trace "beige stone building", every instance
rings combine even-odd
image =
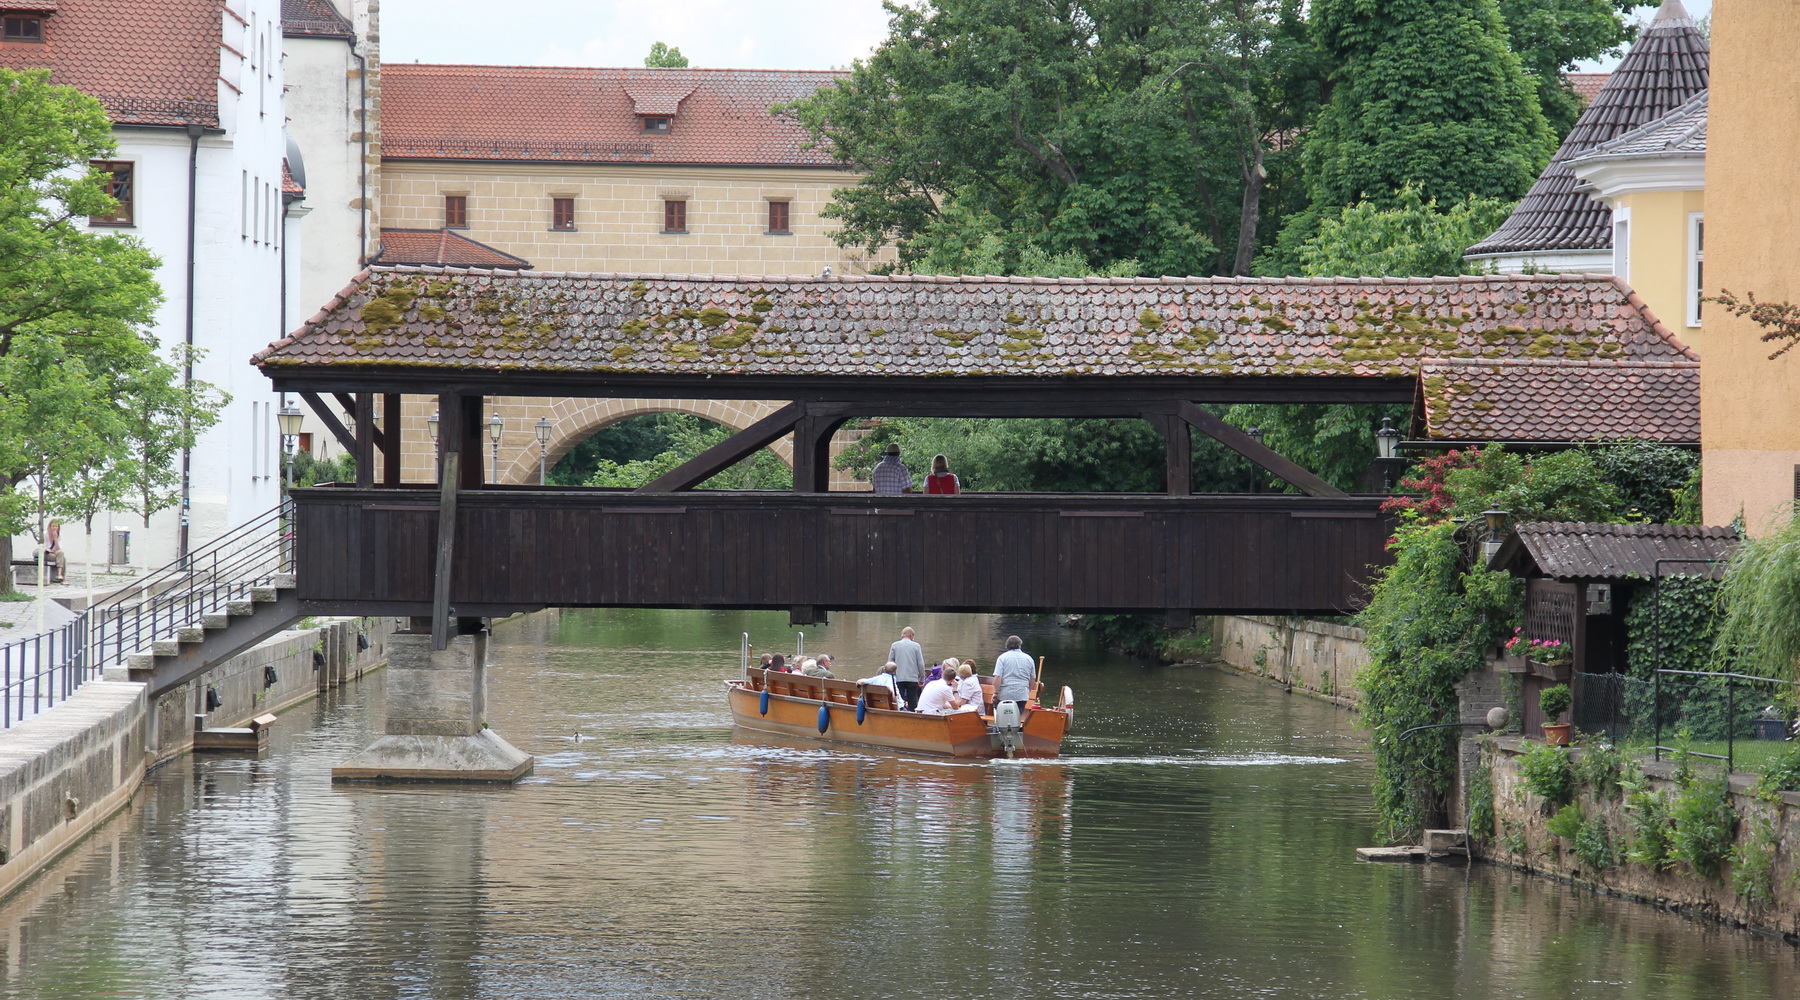
[[[812,147],[797,122],[770,113],[771,106],[807,97],[840,74],[811,71],[617,69],[397,64],[381,68],[381,263],[620,273],[773,274],[867,273],[868,259],[835,245],[822,212],[836,188],[854,183],[857,176]],[[536,483],[542,463],[552,466],[580,441],[618,420],[655,412],[686,411],[740,430],[780,406],[783,401],[635,400],[545,400],[505,397],[489,400],[487,410],[500,418],[499,482]],[[429,480],[434,473],[425,428],[432,402],[408,399],[404,412],[408,447],[402,470],[407,480]],[[549,439],[540,445],[534,429],[540,419],[550,422]],[[787,461],[792,450],[784,439],[770,449]]]

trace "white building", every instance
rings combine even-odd
[[[122,204],[117,218],[91,224],[137,236],[162,260],[157,278],[165,295],[152,332],[166,349],[190,342],[204,353],[192,373],[232,397],[218,421],[187,457],[188,544],[191,548],[278,504],[280,467],[275,417],[277,397],[246,359],[300,320],[283,303],[284,261],[298,258],[298,227],[289,221],[300,192],[290,184],[284,196],[285,113],[280,0],[0,0],[0,15],[7,22],[0,46],[0,67],[50,69],[52,82],[71,85],[101,100],[113,122],[118,151],[109,163]],[[132,530],[131,565],[157,566],[175,558],[183,539],[180,509],[155,516],[148,529],[130,515],[104,515],[95,522],[96,535],[116,526]],[[86,543],[79,525],[69,525],[62,536],[72,562],[82,562]],[[14,551],[28,554],[36,543],[22,537]],[[94,539],[95,560],[104,560],[104,538]]]

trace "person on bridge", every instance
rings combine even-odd
[[[900,446],[896,443],[890,443],[887,447],[883,458],[875,465],[870,474],[870,481],[874,493],[884,495],[909,494],[913,492],[910,470],[902,462],[900,456]]]
[[[898,692],[908,710],[916,710],[925,678],[925,662],[921,646],[915,641],[913,629],[909,626],[902,628],[901,637],[891,645],[888,659],[897,665],[896,679]]]
[[[994,701],[996,705],[1003,701],[1015,701],[1023,709],[1028,702],[1036,684],[1036,666],[1032,658],[1022,650],[1022,640],[1014,634],[1006,640],[1006,650],[997,658],[995,666],[996,689],[994,695]]]
[[[932,471],[925,479],[925,492],[929,495],[954,495],[960,493],[960,484],[957,476],[949,471],[946,457],[940,453],[932,459]]]

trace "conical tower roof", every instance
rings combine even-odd
[[[1606,250],[1612,246],[1611,209],[1576,191],[1577,179],[1568,167],[1571,160],[1635,128],[1660,117],[1708,87],[1709,44],[1679,0],[1664,0],[1653,23],[1644,31],[1579,118],[1536,183],[1497,231],[1466,251],[1466,256],[1576,250]]]

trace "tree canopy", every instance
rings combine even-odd
[[[645,68],[686,68],[690,65],[688,59],[683,55],[678,47],[671,47],[660,41],[655,41],[644,61]]]

